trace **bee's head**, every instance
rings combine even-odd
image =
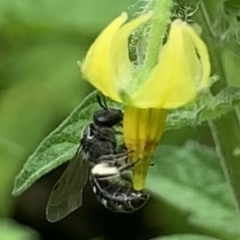
[[[100,110],[96,111],[93,117],[93,120],[96,125],[106,127],[112,127],[115,125],[119,124],[123,119],[123,114],[121,110],[120,109],[108,108],[107,104],[105,100],[104,99],[103,103],[98,95],[97,98],[99,105],[103,108]]]

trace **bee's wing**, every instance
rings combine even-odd
[[[83,157],[81,146],[80,146],[72,160],[70,162],[67,168],[63,174],[55,185],[49,197],[46,212],[46,217],[49,222],[55,222],[63,218],[78,208],[82,205],[82,191],[87,181],[89,172],[89,165],[87,161]]]

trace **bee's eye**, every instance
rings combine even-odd
[[[121,110],[114,109],[111,109],[107,110],[101,110],[97,111],[94,115],[94,122],[98,125],[109,127],[111,127],[121,122],[123,118],[123,114],[122,114]]]

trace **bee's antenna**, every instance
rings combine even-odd
[[[104,110],[108,110],[108,108],[105,97],[103,97],[103,103],[100,96],[98,94],[97,96],[97,100],[99,104]]]
[[[106,97],[103,97],[103,103],[105,107],[106,111],[108,108],[108,106],[106,101]]]

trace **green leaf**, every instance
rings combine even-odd
[[[84,126],[90,122],[95,111],[100,108],[96,102],[96,97],[97,91],[94,91],[73,111],[67,119],[48,136],[46,137],[35,151],[28,159],[22,170],[16,178],[13,193],[13,195],[19,195],[27,189],[41,177],[57,167],[70,159],[74,154],[79,144],[80,133]],[[239,103],[240,95],[240,90],[233,88],[229,88],[219,93],[211,103],[211,109],[209,106],[204,108],[200,103],[198,107],[196,107],[197,104],[190,108],[185,108],[173,111],[170,112],[167,119],[166,130],[183,127],[184,126],[195,126],[206,120],[217,117],[226,112],[232,107]],[[108,99],[107,101],[109,105],[121,108],[121,105],[114,102]]]
[[[25,226],[20,225],[8,219],[1,219],[0,217],[0,239],[3,240],[34,240],[39,239],[39,238],[36,232],[29,228]]]
[[[201,147],[197,146],[192,143],[187,143],[184,148],[169,146],[160,146],[156,151],[154,159],[156,164],[154,168],[150,169],[148,180],[148,187],[163,200],[181,211],[188,216],[188,223],[193,226],[202,229],[214,236],[221,237],[225,240],[237,240],[240,236],[239,223],[232,201],[230,193],[220,168],[217,156],[213,151],[205,147]],[[27,189],[44,175],[70,159],[74,154],[78,146],[80,133],[84,126],[90,122],[94,113],[99,107],[96,98],[97,91],[94,91],[79,105],[63,123],[48,136],[46,137],[35,151],[28,159],[23,168],[16,178],[13,193],[15,196],[19,195]],[[238,102],[238,90],[236,93],[232,92],[233,99],[226,94],[227,98],[222,92],[219,98],[225,104],[233,104],[236,98]],[[108,101],[109,106],[116,107],[121,107],[120,105],[110,101]]]
[[[169,111],[167,118],[167,123],[166,128],[167,130],[179,128],[186,126],[194,127],[201,124],[206,121],[215,119],[220,117],[230,111],[238,105],[240,104],[240,89],[235,87],[230,87],[224,89],[215,96],[213,96],[208,92],[201,95],[197,101],[190,105],[177,110],[173,110]]]
[[[239,43],[239,33],[240,25],[239,21],[240,11],[240,5],[238,0],[227,0],[221,1],[207,0],[209,1],[204,1],[205,9],[205,14],[209,15],[208,26],[210,31],[219,42],[221,42],[221,47],[224,47],[225,43],[228,45],[229,41],[234,39],[235,43]],[[210,20],[212,20],[212,22],[209,21]],[[203,20],[201,23],[203,24]]]
[[[152,239],[153,240],[219,240],[219,239],[207,236],[192,234],[176,234],[178,235],[173,235],[162,237],[160,237]]]
[[[224,89],[218,94],[214,97],[213,101],[208,105],[201,111],[200,111],[198,115],[198,119],[199,123],[201,123],[205,121],[215,119],[220,117],[230,111],[240,103],[240,88],[230,87]]]
[[[95,111],[100,108],[96,101],[96,97],[97,91],[94,91],[77,107],[75,109],[54,131],[43,140],[35,151],[27,160],[20,173],[16,176],[13,192],[15,196],[19,195],[29,188],[33,184],[41,177],[65,162],[72,158],[76,151],[79,144],[81,130],[90,122]],[[113,107],[120,106],[115,103],[108,101],[108,105]]]
[[[187,221],[190,226],[200,229],[205,232],[225,240],[236,240],[240,239],[240,232],[238,216],[234,207],[229,188],[222,173],[216,153],[212,150],[206,147],[197,145],[192,142],[187,142],[184,147],[170,146],[159,146],[156,151],[154,158],[155,166],[149,170],[147,182],[147,188],[157,195],[162,201],[166,202],[183,213],[187,217]]]

